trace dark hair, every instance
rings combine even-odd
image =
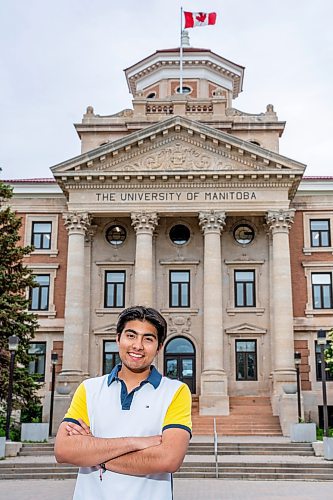
[[[162,315],[156,310],[152,308],[141,306],[133,306],[128,308],[121,312],[118,318],[117,327],[117,332],[118,336],[120,336],[128,322],[133,320],[148,321],[156,328],[158,336],[158,344],[160,345],[164,343],[167,333],[167,325],[166,321]]]

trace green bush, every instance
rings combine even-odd
[[[324,430],[321,428],[317,427],[317,440],[322,441],[323,439],[324,434]],[[333,437],[333,428],[329,428],[329,437]]]

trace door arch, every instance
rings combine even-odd
[[[164,351],[164,373],[167,377],[180,380],[188,385],[192,394],[196,392],[196,372],[195,368],[196,364],[196,357],[195,348],[192,342],[188,339],[184,337],[173,337],[166,345]]]

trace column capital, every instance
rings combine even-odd
[[[201,228],[203,233],[205,234],[209,232],[213,232],[221,234],[225,225],[226,213],[212,210],[209,211],[203,211],[199,213],[199,225]]]
[[[136,233],[147,233],[152,234],[157,226],[159,218],[157,212],[148,212],[142,211],[140,212],[135,212],[131,213],[132,225]]]
[[[270,231],[274,232],[278,231],[283,232],[289,232],[289,230],[294,221],[295,209],[290,209],[286,210],[280,209],[278,210],[269,210],[266,214],[266,222],[268,227]]]
[[[91,215],[87,213],[77,212],[69,212],[63,215],[64,220],[64,224],[69,234],[80,234],[85,235],[87,232],[91,224]]]

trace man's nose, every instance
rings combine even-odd
[[[133,347],[134,347],[138,349],[143,349],[143,336],[139,335],[137,335],[133,341]]]

